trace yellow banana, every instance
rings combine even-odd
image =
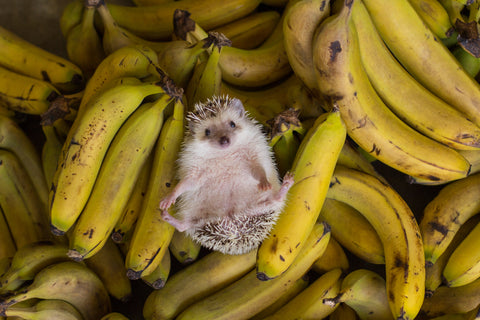
[[[337,268],[324,273],[296,296],[273,314],[265,318],[265,320],[274,320],[299,319],[324,319],[336,309],[336,306],[332,307],[322,303],[322,300],[334,297],[337,295],[340,289],[342,272],[341,269]]]
[[[186,88],[189,80],[192,76],[194,68],[197,63],[199,56],[207,49],[203,40],[193,44],[185,40],[172,40],[166,48],[158,53],[158,65],[174,82],[179,88]]]
[[[356,320],[360,319],[356,313],[352,308],[347,305],[342,303],[343,304],[339,304],[337,308],[331,313],[328,319],[331,320]]]
[[[464,17],[461,12],[465,7],[467,3],[465,3],[471,1],[469,0],[438,0],[446,10],[449,16],[451,23],[455,28],[456,26],[458,21],[462,22],[466,22]]]
[[[314,33],[317,27],[324,19],[330,15],[330,2],[322,0],[302,0],[286,7],[284,15],[283,28],[285,50],[292,68],[295,73],[303,82],[315,96],[319,97],[318,89],[318,85],[314,70],[313,54],[312,50]]]
[[[356,2],[352,11],[352,17],[358,34],[360,49],[360,53],[365,70],[374,88],[386,104],[396,115],[415,129],[432,139],[456,149],[478,149],[480,145],[480,128],[465,117],[465,115],[455,109],[433,94],[415,80],[396,60],[384,44],[365,7],[361,2]]]
[[[172,0],[132,0],[133,3],[137,6],[150,6],[155,5],[162,4],[174,1]]]
[[[151,273],[158,265],[161,261],[163,256],[168,251],[168,245],[175,229],[168,223],[159,218],[158,205],[160,201],[169,191],[174,186],[175,172],[175,164],[184,134],[184,121],[185,107],[182,100],[177,97],[174,103],[173,114],[166,121],[162,128],[161,132],[154,150],[154,156],[148,188],[143,202],[141,211],[138,218],[125,261],[129,278],[132,279],[138,279]]]
[[[45,207],[48,206],[48,188],[42,166],[41,158],[35,146],[32,141],[23,129],[12,119],[3,115],[0,115],[0,148],[8,150],[14,153],[25,169],[41,201]]]
[[[87,267],[95,272],[97,276],[101,279],[107,291],[111,296],[120,301],[125,302],[129,301],[132,297],[132,285],[130,280],[126,276],[126,269],[124,263],[124,258],[122,253],[113,240],[109,239],[102,248],[93,256],[85,260],[85,263]]]
[[[171,257],[170,252],[166,252],[163,256],[161,261],[155,269],[149,274],[142,277],[141,278],[142,281],[151,287],[156,290],[160,289],[164,287],[167,281],[170,274],[172,268]]]
[[[472,282],[480,277],[479,266],[479,260],[478,239],[480,232],[480,226],[478,223],[465,237],[452,252],[444,268],[443,273],[445,284],[451,287],[455,287],[465,285]]]
[[[34,298],[43,299],[56,299],[63,300],[73,305],[82,315],[84,320],[97,320],[107,313],[111,311],[111,303],[107,292],[103,284],[93,271],[79,263],[71,261],[61,262],[46,267],[37,273],[32,283],[17,293],[0,302],[0,315],[5,315],[5,311],[11,306],[23,301]]]
[[[384,278],[375,272],[368,269],[360,268],[348,273],[343,280],[338,295],[332,298],[323,299],[323,303],[332,306],[336,306],[340,303],[344,303],[351,307],[359,316],[361,320],[388,319],[394,319],[390,310],[386,290],[386,286]]]
[[[23,39],[7,29],[0,27],[0,48],[2,48],[0,59],[0,65],[15,72],[41,80],[49,82],[63,93],[75,92],[81,90],[84,85],[84,78],[81,69],[68,60],[45,50]]]
[[[129,46],[121,48],[109,55],[99,64],[94,73],[87,82],[80,105],[78,108],[80,114],[81,114],[92,97],[100,93],[110,83],[114,80],[125,77],[136,77],[140,79],[144,78],[151,74],[152,64],[156,64],[158,61],[156,52],[148,47],[137,45],[135,46]]]
[[[102,45],[102,41],[94,25],[94,16],[97,9],[95,5],[88,5],[87,1],[85,1],[83,12],[79,23],[71,28],[65,36],[66,49],[69,60],[71,61],[81,68],[86,79],[90,78],[96,68],[105,57],[105,53]],[[75,3],[78,1],[73,1],[71,2]]]
[[[324,254],[312,265],[312,268],[316,273],[321,274],[339,267],[344,273],[349,269],[350,265],[348,258],[343,248],[335,238],[333,238],[333,232]]]
[[[274,313],[295,297],[309,285],[309,279],[308,274],[296,280],[294,284],[280,297],[277,300],[249,319],[252,320],[259,320],[264,319],[268,316]]]
[[[121,313],[117,312],[112,312],[105,315],[100,319],[103,320],[130,320],[126,316]]]
[[[241,278],[230,285],[191,305],[180,314],[176,319],[180,320],[193,319],[199,320],[204,319],[227,319],[231,320],[238,319],[245,319],[256,314],[279,298],[294,284],[296,280],[302,277],[316,260],[323,254],[330,238],[330,232],[327,224],[321,223],[316,223],[296,258],[288,270],[276,278],[269,281],[262,281],[258,279],[256,270],[251,271]]]
[[[438,0],[409,0],[409,2],[418,14],[428,26],[431,30],[438,38],[443,39],[450,37],[454,31],[454,28],[450,20],[449,14],[446,10]]]
[[[452,253],[457,247],[460,243],[468,234],[480,221],[480,215],[476,215],[466,221],[459,229],[448,246],[445,250],[433,264],[429,263],[426,264],[426,282],[425,280],[426,297],[431,296],[434,292],[444,281],[443,275],[442,275],[444,268],[448,261]]]
[[[103,32],[102,39],[103,49],[107,55],[125,46],[142,45],[150,48],[156,52],[159,52],[165,49],[169,42],[157,41],[149,41],[142,38],[119,26],[111,14],[105,2],[103,2],[96,8],[101,18],[103,25]]]
[[[41,156],[41,160],[43,171],[47,183],[50,187],[57,167],[57,163],[60,156],[62,147],[65,141],[64,137],[61,137],[57,131],[55,126],[51,125],[43,125],[42,130],[45,137],[45,141],[42,147]],[[60,119],[56,121],[63,121]]]
[[[252,88],[264,86],[271,84],[291,74],[292,70],[285,50],[283,33],[280,29],[279,35],[274,31],[265,41],[262,45],[254,49],[249,50],[232,47],[224,47],[219,62],[220,67],[222,71],[222,79],[229,84],[244,87]],[[193,23],[196,27],[187,34],[195,40],[200,41],[208,36],[202,25],[199,21],[189,22]],[[188,21],[188,12],[182,12],[186,16],[185,20]],[[278,23],[281,24],[283,20],[283,15]]]
[[[97,98],[93,98],[85,108],[85,112],[81,116],[76,118],[68,137],[65,142],[50,194],[50,210],[52,233],[59,235],[65,233],[76,221],[87,202],[108,147],[116,133],[129,115],[138,107],[145,97],[164,92],[160,84],[145,83],[137,85],[120,84],[101,93]]]
[[[480,278],[464,286],[455,287],[441,286],[436,289],[432,296],[425,298],[421,311],[421,316],[427,317],[430,319],[434,317],[449,314],[470,312],[478,307],[478,302],[480,298]]]
[[[37,273],[49,265],[64,261],[68,261],[69,259],[66,254],[68,250],[67,245],[58,244],[51,242],[32,242],[18,249],[12,257],[11,265],[8,269],[0,278],[0,293],[4,294],[12,292],[17,290],[27,281],[33,280]]]
[[[39,115],[46,112],[53,100],[61,94],[51,83],[13,72],[0,66],[0,104],[5,108],[15,111],[28,114]]]
[[[347,139],[339,155],[338,159],[337,164],[370,174],[370,175],[374,176],[383,182],[388,184],[387,180],[379,173],[368,159],[366,154],[359,151],[359,149],[352,146],[352,142]]]
[[[84,8],[84,0],[73,0],[68,3],[64,8],[59,19],[60,30],[63,36],[66,37],[70,30],[81,22]]]
[[[420,310],[425,292],[425,261],[423,251],[423,246],[419,228],[412,212],[406,203],[394,189],[372,176],[352,169],[337,167],[332,178],[327,197],[349,204],[363,214],[372,225],[381,239],[384,248],[387,292],[391,311],[394,319],[414,319]]]
[[[13,256],[16,251],[16,246],[13,238],[11,233],[2,208],[0,206],[0,261],[5,263],[6,259],[4,258],[9,258]],[[2,267],[0,269],[0,278],[3,273]],[[1,262],[0,266],[3,265]]]
[[[164,94],[154,102],[143,104],[122,124],[109,146],[88,199],[77,221],[71,234],[69,234],[70,246],[69,256],[75,260],[82,260],[96,254],[103,246],[107,240],[111,238],[111,234],[127,203],[143,166],[154,147],[163,123],[163,110],[170,102],[172,98],[168,95]]]
[[[82,320],[83,318],[82,314],[71,304],[60,299],[48,299],[44,300],[39,300],[32,306],[20,306],[14,305],[8,308],[5,312],[7,317],[18,317],[25,320],[52,320],[56,319],[69,320]]]
[[[257,272],[259,279],[266,280],[276,278],[288,269],[294,261],[304,244],[317,219],[328,189],[329,181],[326,177],[331,177],[339,154],[345,140],[346,130],[338,111],[334,110],[319,117],[313,127],[308,131],[299,148],[292,167],[295,183],[291,188],[287,197],[286,204],[268,238],[263,241],[258,250],[257,267]],[[325,151],[320,152],[320,148]]]
[[[209,253],[204,257],[190,265],[180,270],[171,276],[162,289],[151,292],[144,303],[143,313],[144,319],[172,319],[190,305],[208,296],[232,283],[254,268],[256,253],[256,249],[248,253],[240,255],[226,255],[216,251]],[[195,282],[195,286],[190,285]]]
[[[193,73],[188,83],[185,93],[190,110],[193,110],[195,104],[204,102],[214,96],[219,96],[222,79],[222,71],[219,65],[219,60],[223,51],[225,46],[230,46],[231,42],[221,34],[214,32],[210,32],[205,42],[205,46],[211,48],[211,51],[204,61],[200,60],[194,68]]]
[[[314,57],[320,92],[330,100],[332,104],[338,107],[347,128],[348,135],[363,149],[376,158],[394,169],[412,176],[437,181],[451,181],[465,177],[469,170],[469,164],[458,152],[431,139],[412,129],[390,111],[375,91],[368,78],[361,61],[359,46],[355,26],[351,17],[351,2],[347,3],[338,14],[323,22],[316,34],[314,49]]]
[[[257,47],[269,36],[270,36],[280,19],[280,14],[274,10],[253,12],[245,17],[216,28],[214,28],[214,31],[224,34],[232,43],[232,47],[243,49],[252,49]]]
[[[173,14],[176,9],[186,10],[192,14],[192,18],[197,21],[199,25],[208,30],[245,16],[255,10],[260,3],[260,0],[229,0],[220,2],[212,0],[199,2],[194,0],[184,0],[180,2],[173,1],[153,6],[147,6],[133,7],[121,5],[109,4],[108,7],[113,17],[119,25],[137,35],[146,39],[153,40],[165,39],[169,37],[173,34],[173,25],[171,22],[173,18]],[[137,22],[142,21],[142,23]]]
[[[463,156],[464,156],[471,165],[471,168],[469,173],[470,175],[476,173],[480,171],[480,152],[477,150],[463,150],[459,153]]]
[[[175,230],[170,243],[169,247],[171,254],[175,257],[177,261],[184,265],[189,264],[195,261],[200,253],[201,245],[183,232],[179,232],[178,230]]]
[[[0,185],[0,203],[3,213],[15,242],[17,249],[22,247],[27,244],[41,240],[47,240],[51,238],[48,232],[48,216],[46,210],[33,187],[31,180],[17,157],[11,152],[0,148],[0,174],[2,183]]]
[[[354,208],[347,204],[333,199],[327,198],[320,212],[319,220],[324,221],[329,224],[331,228],[332,236],[344,247],[349,251],[364,261],[374,264],[384,264],[385,260],[383,244],[376,231],[364,216]],[[358,236],[352,237],[353,233]]]
[[[422,218],[419,225],[422,236],[425,255],[425,259],[427,263],[435,263],[440,255],[444,252],[461,225],[471,217],[480,211],[480,202],[477,195],[480,190],[480,174],[475,174],[463,179],[451,183],[442,188],[438,194],[428,203],[424,209]]]
[[[153,157],[151,153],[142,168],[137,179],[136,184],[133,190],[121,216],[116,223],[111,236],[114,242],[119,243],[124,243],[129,238],[130,238],[133,231],[147,190]]]
[[[480,126],[480,85],[471,77],[465,71],[447,48],[434,35],[415,11],[408,1],[400,0],[385,1],[371,0],[363,0],[382,38],[395,56],[416,79],[435,94],[457,109],[466,114],[471,121]]]

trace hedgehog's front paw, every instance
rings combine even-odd
[[[171,194],[167,196],[159,203],[159,208],[163,211],[165,211],[172,206],[175,202],[175,198],[173,194]]]

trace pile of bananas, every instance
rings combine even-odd
[[[72,0],[66,5],[59,20],[69,59],[36,47],[0,25],[0,318],[37,319],[128,319],[128,315],[116,311],[112,304],[136,299],[131,282],[141,280],[149,290],[147,299],[140,302],[144,319],[476,319],[480,313],[480,196],[480,86],[475,78],[480,69],[477,24],[480,18],[480,1],[450,0],[204,0],[134,0],[132,6],[96,0]],[[281,177],[290,170],[296,180],[289,192],[288,201],[269,237],[254,251],[238,256],[208,251],[161,219],[158,204],[176,183],[175,165],[185,131],[185,113],[214,94],[240,98],[248,112],[267,130]],[[396,189],[375,169],[378,162],[404,175],[409,182],[440,190],[421,212],[414,212]],[[40,140],[25,128],[24,118],[39,122]]]

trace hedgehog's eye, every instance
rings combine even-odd
[[[210,129],[206,128],[208,129],[205,129],[205,136],[208,136],[206,137],[210,136],[211,132]]]
[[[237,127],[236,126],[236,125],[232,120],[230,123],[230,127],[233,128]]]

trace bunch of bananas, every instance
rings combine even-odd
[[[123,302],[132,298],[132,281],[140,280],[151,290],[142,305],[144,319],[438,319],[449,316],[474,320],[480,305],[480,252],[478,248],[480,199],[480,86],[475,79],[479,68],[476,46],[480,1],[441,0],[242,0],[206,1],[133,0],[134,6],[95,0],[71,0],[59,18],[68,60],[36,47],[0,26],[0,285],[0,316],[27,319],[127,319],[113,308],[111,298]],[[269,237],[254,251],[238,256],[208,251],[161,219],[158,204],[176,183],[175,166],[184,135],[186,111],[215,94],[240,98],[248,112],[267,130],[280,174],[293,173],[295,182],[289,192],[287,203]],[[376,169],[376,160],[406,176],[409,182],[441,188],[420,214],[414,212],[394,187]],[[39,122],[43,144],[37,146],[18,121],[19,114]]]

